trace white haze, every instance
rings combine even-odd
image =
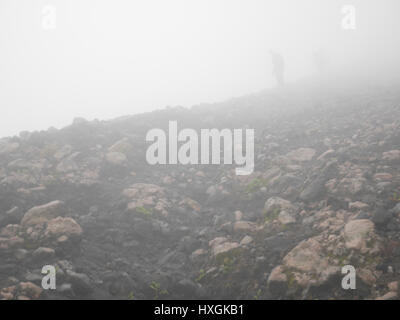
[[[328,56],[332,70],[341,70],[350,76],[357,72],[372,78],[377,77],[379,73],[395,75],[398,70],[400,39],[399,15],[400,3],[396,0],[361,0],[357,1],[307,0],[107,0],[0,0],[0,136],[13,135],[23,130],[42,130],[51,126],[60,127],[70,124],[74,117],[105,119],[154,110],[170,105],[181,105],[186,107],[203,102],[213,102],[262,90],[274,85],[269,50],[274,49],[285,57],[288,81],[293,81],[315,74],[311,53],[322,48]],[[43,30],[42,25],[42,8],[47,5],[54,5],[57,10],[57,27],[53,30]],[[344,30],[341,25],[342,15],[341,10],[344,5],[354,5],[356,9],[356,30]]]

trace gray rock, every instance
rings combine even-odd
[[[81,295],[85,296],[93,291],[93,287],[92,289],[91,284],[90,278],[86,275],[87,274],[79,273],[69,270],[68,269],[66,273],[69,281],[72,285],[74,291],[78,296]]]
[[[364,211],[362,211],[354,218],[357,219],[369,219],[371,218],[369,213]]]
[[[63,294],[68,296],[72,296],[73,294],[72,285],[69,283],[64,283],[60,286],[57,286],[57,291]]]
[[[176,287],[175,292],[180,295],[184,297],[195,297],[197,294],[198,287],[192,280],[188,279],[184,279],[179,281]]]
[[[394,214],[396,214],[394,215],[400,214],[400,203],[399,203],[389,211]]]
[[[34,272],[27,272],[24,277],[26,281],[32,282],[36,284],[40,284],[43,278],[43,275],[41,274],[41,270],[38,270]]]
[[[15,258],[20,261],[26,259],[29,253],[26,249],[17,249],[14,254]]]
[[[392,213],[389,211],[382,208],[379,208],[374,212],[372,220],[377,226],[384,226],[389,222],[392,217]]]
[[[321,178],[317,178],[317,179],[313,181],[302,191],[300,195],[300,199],[305,202],[309,202],[317,200],[322,197],[325,193],[326,192],[325,183],[325,179]]]
[[[54,257],[55,253],[55,250],[51,248],[40,247],[34,251],[33,254],[33,258],[36,260],[41,260],[47,264],[48,260]]]
[[[8,225],[9,224],[18,224],[21,219],[23,216],[23,211],[17,207],[13,207],[13,208],[7,211],[4,215],[0,215],[0,228]]]
[[[315,220],[313,216],[309,216],[309,217],[304,218],[302,222],[303,225],[312,225],[310,224],[314,223]]]

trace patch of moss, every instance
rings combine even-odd
[[[216,263],[219,265],[221,265],[229,263],[229,261],[234,260],[238,261],[240,258],[243,251],[243,249],[239,247],[237,248],[236,248],[227,252],[221,253],[216,256]]]
[[[281,210],[278,208],[276,208],[271,210],[265,211],[264,212],[264,220],[265,222],[269,222],[274,220],[277,219]]]
[[[254,179],[244,187],[244,193],[249,194],[259,191],[262,188],[267,186],[269,182],[268,179],[256,178]]]
[[[255,294],[254,297],[255,300],[259,300],[261,298],[262,294],[262,289],[258,289]]]
[[[162,289],[160,284],[157,282],[153,281],[150,285],[150,287],[154,292],[154,300],[158,300],[161,297],[165,296],[169,294],[167,290],[166,289]]]
[[[380,261],[380,257],[377,255],[365,255],[364,258],[365,264],[364,262],[364,267],[374,264],[378,264]]]
[[[195,281],[197,282],[201,282],[204,278],[206,275],[206,271],[204,269],[200,269],[199,274]]]
[[[290,224],[284,224],[280,223],[279,232],[290,231],[288,230],[294,229],[292,228],[296,225],[292,223]]]
[[[396,192],[392,194],[392,196],[388,199],[395,202],[400,202],[400,194],[397,194]]]
[[[287,285],[289,289],[293,289],[295,287],[296,283],[295,277],[293,272],[290,271],[286,271],[285,273],[287,277]]]
[[[231,257],[226,257],[223,259],[222,268],[222,273],[225,274],[231,273],[231,271],[233,271],[235,265],[236,259],[237,258]]]
[[[135,212],[136,212],[144,216],[149,217],[151,216],[153,212],[152,209],[149,209],[142,206],[135,208]]]

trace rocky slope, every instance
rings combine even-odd
[[[0,299],[305,299],[396,299],[400,265],[400,96],[396,88],[315,89],[305,86],[299,89],[288,88],[283,92],[269,91],[230,100],[223,103],[196,106],[190,109],[175,108],[109,121],[86,121],[78,118],[69,127],[32,133],[24,132],[17,136],[0,140]],[[180,165],[152,166],[146,163],[146,132],[153,128],[167,128],[169,120],[177,120],[179,128],[254,128],[256,133],[255,148],[255,172],[248,176],[236,176],[234,166],[214,165]],[[341,286],[341,266],[352,264],[357,272],[357,290],[343,290]],[[41,269],[45,264],[57,267],[57,290],[43,290]]]

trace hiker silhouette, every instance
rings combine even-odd
[[[276,79],[278,86],[280,86],[280,87],[284,85],[284,69],[285,65],[284,64],[284,60],[281,54],[278,53],[271,50],[270,51],[272,61],[273,69],[273,73]]]

